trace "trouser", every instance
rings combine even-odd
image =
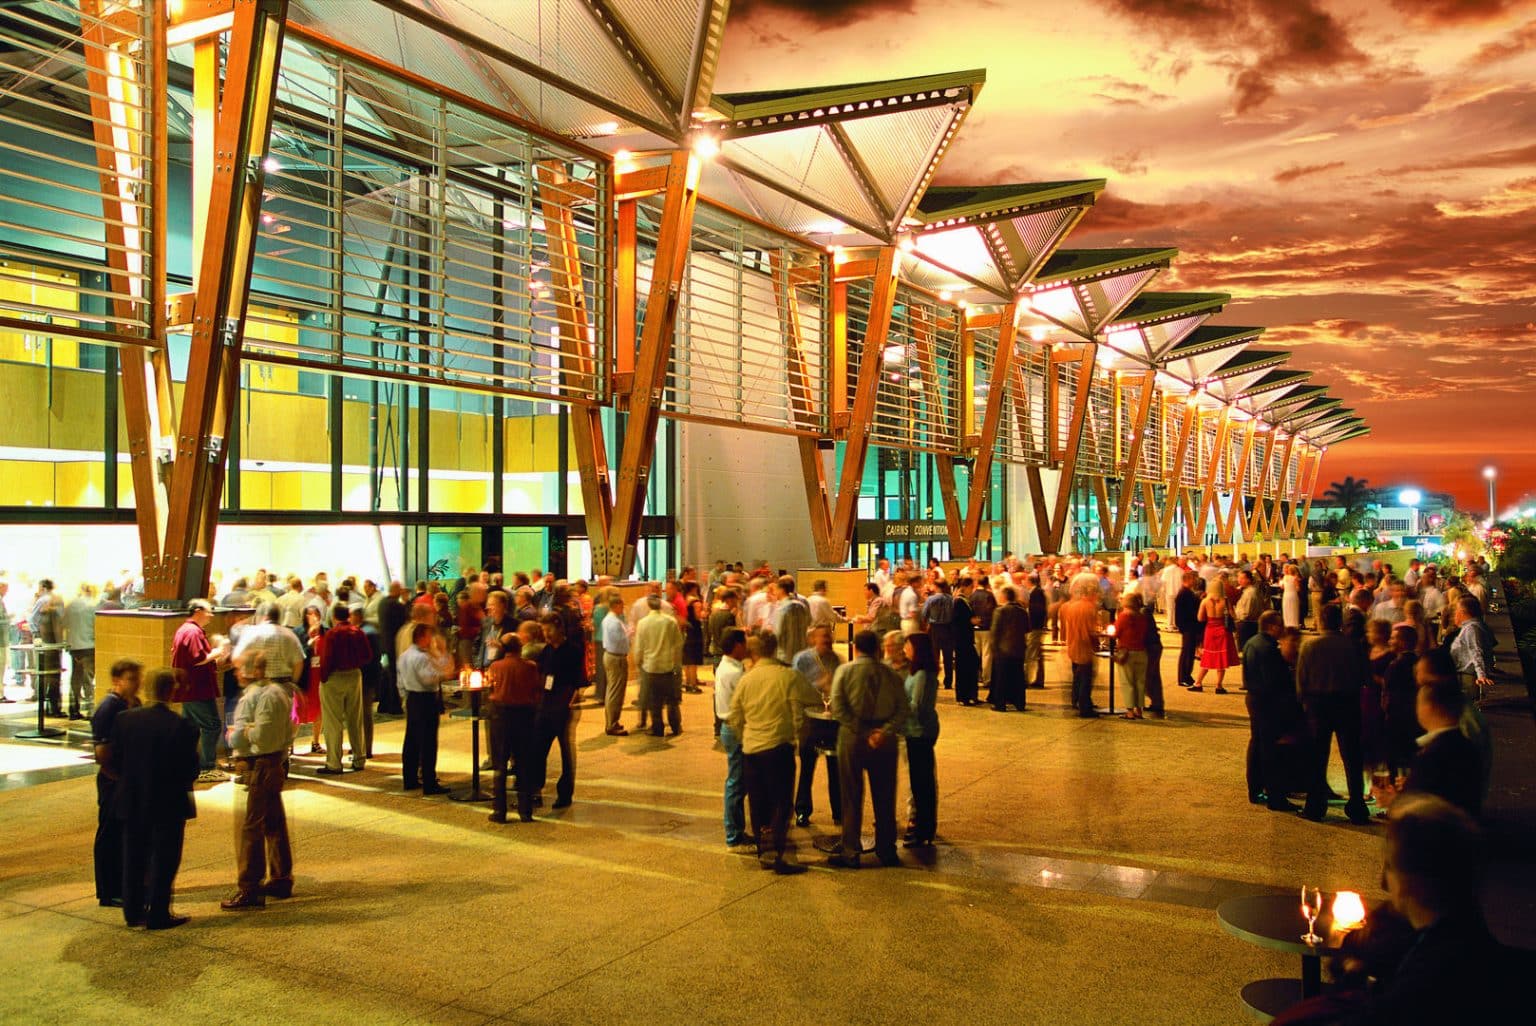
[[[1161,650],[1154,651],[1149,649],[1147,653],[1148,658],[1145,689],[1146,697],[1146,707],[1149,711],[1158,712],[1164,711],[1164,699],[1161,662]]]
[[[989,691],[989,700],[994,709],[1005,709],[1008,704],[1013,704],[1020,710],[1026,709],[1026,683],[1024,661],[1021,657],[994,653],[993,674]]]
[[[982,685],[986,685],[990,680],[993,659],[992,650],[992,641],[990,629],[977,629],[974,633],[974,638],[979,660],[979,680]]]
[[[929,634],[939,668],[942,687],[948,689],[953,688],[955,664],[955,642],[952,624],[930,624]]]
[[[1276,805],[1286,800],[1287,789],[1284,784],[1278,748],[1279,734],[1274,725],[1275,720],[1264,708],[1260,699],[1250,690],[1245,696],[1245,703],[1250,719],[1250,736],[1246,753],[1246,783],[1249,800],[1255,801],[1261,793],[1267,795],[1269,804]]]
[[[752,828],[760,852],[766,849],[764,834],[769,832],[773,851],[781,856],[785,849],[795,771],[793,744],[783,744],[762,752],[744,754],[743,763]]]
[[[213,700],[194,700],[182,702],[182,716],[198,728],[200,736],[200,769],[209,770],[216,768],[218,742],[223,734],[223,724],[219,709],[219,703]]]
[[[402,700],[398,685],[396,673],[391,656],[389,666],[384,669],[378,699],[378,712],[383,715],[400,715],[403,711]]]
[[[1239,653],[1241,653],[1247,641],[1258,634],[1258,620],[1239,620],[1236,624],[1236,646]]]
[[[373,758],[374,713],[375,705],[378,699],[378,686],[376,681],[372,682],[365,679],[362,688],[361,717],[362,723],[362,735],[364,743],[363,753],[366,758]]]
[[[185,820],[178,819],[166,822],[144,821],[124,821],[122,825],[123,845],[123,870],[122,891],[124,919],[132,924],[142,921],[152,925],[163,924],[169,919],[172,893],[183,851]]]
[[[576,754],[572,737],[572,720],[570,708],[555,711],[540,710],[537,716],[537,741],[533,755],[528,784],[530,797],[541,792],[547,780],[547,766],[551,745],[558,742],[561,761],[561,773],[556,785],[556,801],[562,804],[570,802],[573,796],[576,768]],[[520,794],[524,785],[523,768],[519,766],[518,783]]]
[[[648,709],[651,719],[651,733],[660,736],[663,732],[662,715],[665,710],[668,725],[675,734],[681,731],[681,718],[680,705],[681,697],[678,670],[661,673],[651,673],[641,670],[642,687],[648,690],[649,700]]]
[[[959,642],[956,647],[954,688],[956,701],[964,702],[976,700],[978,693],[978,680],[980,664],[978,654],[975,649],[965,642]]]
[[[605,729],[611,730],[619,726],[628,683],[628,655],[604,653],[603,660],[606,683],[604,697],[605,719]]]
[[[637,660],[635,666],[639,683],[636,705],[639,711],[639,729],[644,729],[649,719],[650,701],[650,677],[640,669]]]
[[[1124,662],[1120,666],[1121,674],[1126,690],[1126,709],[1141,709],[1145,702],[1148,658],[1146,651],[1123,651]]]
[[[504,705],[493,701],[489,706],[487,722],[490,730],[490,755],[493,765],[492,801],[494,814],[505,818],[508,809],[507,784],[509,764],[515,765],[518,813],[521,817],[532,815],[534,790],[529,786],[534,777],[532,769],[539,757],[538,734],[535,723],[536,707]]]
[[[932,840],[936,831],[937,785],[936,778],[935,745],[937,738],[929,739],[907,737],[909,783],[913,809],[913,834],[917,840]]]
[[[95,657],[94,649],[72,650],[70,652],[71,661],[70,682],[69,716],[76,717],[89,714],[94,707]]]
[[[866,732],[857,733],[844,728],[839,731],[838,750],[843,802],[842,851],[845,856],[857,857],[861,850],[865,777],[867,773],[875,828],[875,852],[883,858],[895,858],[897,832],[895,811],[897,766],[899,749],[894,737],[887,736],[883,745],[873,749],[868,746]]]
[[[325,741],[327,768],[341,769],[341,741],[344,728],[352,753],[351,758],[353,769],[362,769],[366,759],[367,748],[362,729],[362,679],[360,669],[334,671],[329,678],[320,684],[323,732]]]
[[[606,706],[607,680],[606,665],[606,652],[596,636],[592,643],[594,655],[593,662],[594,670],[592,683],[594,688],[594,698],[601,705]]]
[[[748,839],[745,823],[744,796],[746,792],[745,781],[744,757],[739,740],[728,724],[722,724],[719,738],[727,756],[727,772],[724,784],[723,819],[726,845],[744,844]]]
[[[1091,661],[1084,663],[1072,662],[1072,702],[1079,712],[1084,714],[1093,712],[1092,690],[1095,674],[1095,666]]]
[[[1332,740],[1336,735],[1339,752],[1346,771],[1348,798],[1346,812],[1354,816],[1365,812],[1360,707],[1358,694],[1313,696],[1307,699],[1304,707],[1312,745],[1309,787],[1305,810],[1309,815],[1320,816],[1326,811],[1328,796],[1327,770]]]
[[[1194,680],[1193,672],[1197,651],[1201,643],[1201,631],[1197,629],[1181,631],[1181,646],[1177,671],[1179,684],[1192,684]]]
[[[123,857],[122,824],[113,814],[111,798],[115,785],[99,773],[96,780],[98,804],[98,820],[93,851],[96,894],[99,902],[107,902],[123,897]]]
[[[246,807],[239,834],[237,857],[239,894],[248,896],[259,893],[265,882],[279,883],[292,881],[292,855],[282,794],[286,776],[284,765],[287,752],[281,751],[240,760],[238,765],[245,775]]]
[[[840,822],[842,817],[841,788],[836,752],[837,746],[838,725],[836,721],[807,717],[807,735],[799,744],[799,776],[795,792],[794,811],[797,816],[811,816],[814,810],[813,795],[815,772],[818,759],[825,753],[827,764],[827,788],[828,802],[834,822]]]
[[[1045,676],[1044,643],[1044,628],[1036,630],[1030,630],[1026,636],[1026,652],[1023,671],[1026,678],[1032,670],[1034,674],[1034,684],[1038,687],[1043,687]]]
[[[406,730],[401,752],[402,774],[406,789],[413,789],[419,784],[427,788],[438,786],[437,765],[439,720],[441,713],[441,698],[438,692],[408,691],[405,696]]]
[[[32,653],[37,672],[33,678],[37,700],[45,703],[47,715],[56,717],[64,715],[62,704],[60,675],[62,663],[61,654],[56,651]]]

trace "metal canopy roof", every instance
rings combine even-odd
[[[932,289],[944,288],[957,278],[977,284],[1010,300],[1038,271],[1107,185],[1103,179],[1091,180],[974,187],[964,186],[938,186],[930,188],[919,198],[914,215],[907,219],[912,252],[904,256],[903,273],[919,284]]]
[[[1259,414],[1269,410],[1275,402],[1283,398],[1310,378],[1312,372],[1294,369],[1275,369],[1266,373],[1235,398],[1252,413]]]
[[[1275,418],[1296,430],[1315,421],[1328,412],[1341,408],[1342,400],[1332,397],[1320,397],[1279,414]]]
[[[1209,376],[1212,392],[1229,403],[1234,403],[1241,394],[1262,376],[1264,372],[1286,361],[1290,354],[1280,350],[1259,350],[1247,349],[1230,358]]]
[[[1268,403],[1264,409],[1273,415],[1280,411],[1293,408],[1301,404],[1320,398],[1326,397],[1327,387],[1320,385],[1307,384],[1294,388]]]
[[[793,201],[821,212],[821,221],[842,222],[881,241],[890,241],[913,212],[946,149],[985,80],[985,71],[975,70],[902,79],[781,91],[715,95],[706,110],[696,111],[695,122],[718,136],[722,146],[718,165],[757,216],[792,231],[814,233],[817,225],[807,224]]]
[[[1219,312],[1230,299],[1230,295],[1215,293],[1143,293],[1107,324],[1107,337],[1109,344],[1123,351],[1132,352],[1154,366],[1161,364],[1168,351],[1210,317]]]
[[[1202,324],[1186,334],[1184,338],[1167,350],[1163,356],[1162,369],[1190,383],[1199,383],[1229,359],[1234,351],[1257,341],[1264,331],[1262,327],[1217,326]]]
[[[1061,250],[1054,254],[1030,283],[1024,319],[1042,327],[1057,325],[1082,338],[1097,341],[1100,331],[1135,299],[1160,271],[1167,268],[1177,251],[1173,249],[1108,249],[1104,250]]]
[[[292,0],[292,19],[445,86],[496,105],[558,133],[578,137],[612,135],[630,125],[677,142],[686,136],[692,115],[709,94],[725,22],[727,0],[539,0],[538,4],[497,0],[376,0],[364,6],[353,0]]]

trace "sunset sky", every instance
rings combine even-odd
[[[734,0],[716,81],[717,92],[829,84],[982,67],[988,81],[939,173],[940,183],[1007,182],[1107,176],[1109,190],[1069,241],[1070,246],[1176,245],[1182,255],[1154,288],[1223,290],[1236,297],[1220,321],[1270,326],[1263,343],[1293,349],[1293,365],[1309,370],[1369,421],[1374,434],[1330,450],[1319,487],[1350,473],[1379,485],[1412,484],[1453,493],[1465,509],[1486,509],[1485,464],[1498,466],[1501,508],[1536,489],[1536,0],[968,0]]]

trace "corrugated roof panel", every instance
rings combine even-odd
[[[1159,361],[1166,357],[1169,351],[1209,318],[1210,314],[1200,314],[1152,325],[1148,325],[1143,328],[1143,332],[1147,339],[1153,359]]]
[[[663,77],[671,91],[685,103],[691,103],[691,98],[682,97],[697,42],[697,27],[707,0],[609,0],[609,6],[624,23],[631,37],[645,50],[658,74]]]
[[[1090,314],[1088,324],[1095,333],[1117,317],[1155,277],[1161,269],[1153,267],[1095,280],[1075,287]]]
[[[808,127],[784,132],[752,136],[727,141],[723,148],[723,155],[744,169],[815,201],[835,211],[845,211],[848,219],[872,225],[884,224],[884,216],[871,205],[823,127]]]
[[[958,105],[908,109],[877,116],[853,119],[841,123],[841,127],[853,145],[859,158],[868,170],[893,219],[900,220],[906,213],[905,207],[928,170],[930,161],[963,107]]]
[[[961,229],[954,231],[921,235],[914,239],[916,253],[927,259],[919,259],[913,254],[903,259],[903,271],[923,287],[935,290],[957,286],[964,288],[970,287],[961,276],[970,276],[1005,296],[1012,296],[1012,290],[994,261],[990,250],[979,232],[973,229]]]
[[[1018,288],[1028,281],[1053,252],[1078,219],[1082,207],[1067,207],[1053,210],[1047,210],[1012,218],[1005,222],[992,226],[1012,258],[1013,285]]]

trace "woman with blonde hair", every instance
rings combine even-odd
[[[1227,575],[1223,573],[1216,577],[1199,607],[1197,617],[1205,626],[1200,658],[1200,672],[1193,687],[1187,689],[1193,692],[1203,692],[1203,682],[1209,670],[1215,670],[1217,675],[1215,690],[1216,694],[1225,694],[1224,681],[1226,670],[1237,662],[1235,644],[1227,623],[1229,612]]]

